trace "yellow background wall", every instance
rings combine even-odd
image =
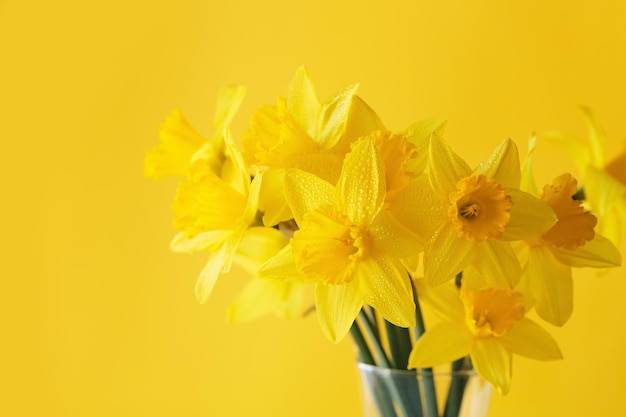
[[[359,403],[352,347],[347,340],[335,346],[323,338],[314,316],[293,323],[269,318],[238,326],[226,324],[226,308],[245,281],[236,271],[220,281],[208,305],[197,305],[192,289],[205,257],[170,254],[167,244],[174,232],[169,209],[176,185],[174,180],[157,183],[142,179],[143,152],[157,143],[157,126],[173,108],[179,108],[202,133],[211,135],[215,94],[228,81],[247,85],[250,91],[233,128],[240,135],[254,107],[283,95],[296,67],[306,63],[322,98],[353,82],[361,82],[360,95],[378,111],[390,130],[401,130],[416,120],[432,116],[448,116],[447,140],[474,165],[504,138],[511,137],[524,149],[529,132],[557,128],[585,135],[579,104],[591,105],[609,135],[609,154],[616,155],[626,136],[626,5],[615,1],[353,1],[136,1],[85,2],[64,0],[32,2],[0,0],[0,89],[2,212],[3,225],[0,315],[0,416],[359,416]],[[516,357],[512,390],[508,397],[494,396],[490,416],[589,416],[626,414],[625,268],[620,268],[601,278],[585,271],[576,274],[575,315],[564,329],[551,329],[567,358],[559,363],[538,363]],[[548,144],[537,151],[537,173],[544,182],[573,166]]]

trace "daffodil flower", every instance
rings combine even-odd
[[[599,218],[598,230],[615,244],[619,244],[623,236],[626,225],[626,149],[613,160],[607,163],[605,152],[606,135],[603,128],[599,125],[591,111],[583,106],[582,110],[588,130],[588,140],[583,140],[575,136],[563,132],[555,131],[543,133],[544,137],[559,146],[573,158],[582,176],[582,185],[584,189],[585,198],[591,209]]]
[[[555,325],[562,326],[570,317],[573,310],[573,292],[572,267],[588,267],[601,268],[619,266],[621,262],[621,255],[611,241],[595,232],[597,217],[583,209],[582,201],[572,199],[577,190],[577,181],[569,174],[563,174],[555,179],[552,183],[544,186],[542,199],[548,203],[558,217],[557,223],[541,236],[523,241],[517,247],[524,271],[517,289],[526,295],[527,306],[533,305],[541,318]],[[522,170],[523,182],[529,191],[536,189],[530,167],[535,144],[535,139],[531,138],[527,157]]]
[[[179,184],[173,207],[175,214],[174,225],[180,231],[171,243],[171,249],[176,252],[193,252],[206,250],[210,252],[210,257],[196,284],[196,296],[200,302],[204,302],[209,296],[220,274],[230,269],[234,255],[248,228],[256,222],[258,196],[262,177],[259,172],[251,182],[249,171],[240,152],[231,139],[229,129],[224,129],[225,157],[233,169],[228,181],[217,175],[212,169],[209,161],[201,158],[194,161],[189,168],[188,177]]]
[[[330,340],[337,342],[346,335],[363,304],[372,305],[385,319],[404,328],[415,324],[414,305],[411,286],[407,272],[399,260],[410,255],[415,244],[415,237],[384,210],[386,187],[384,168],[372,139],[366,139],[358,142],[346,157],[336,187],[312,174],[298,170],[289,170],[286,177],[286,195],[299,228],[288,246],[263,266],[258,274],[281,279],[294,279],[315,283],[316,311],[323,331]]]
[[[265,176],[258,207],[264,213],[263,222],[267,227],[293,218],[284,194],[286,169],[296,168],[312,173],[332,183],[336,182],[339,176],[343,159],[349,148],[352,141],[383,126],[378,117],[355,93],[358,85],[350,86],[340,91],[324,104],[319,101],[308,73],[303,66],[297,71],[289,87],[287,97],[278,99],[277,105],[265,105],[256,110],[252,116],[250,129],[243,136],[244,155],[251,164],[266,167]]]
[[[544,329],[525,316],[522,293],[510,290],[489,289],[472,291],[463,288],[459,291],[456,286],[450,283],[432,288],[420,279],[416,279],[415,283],[420,299],[433,307],[443,320],[427,330],[415,343],[409,358],[409,369],[433,367],[454,361],[469,354],[473,365],[479,375],[498,389],[501,394],[507,394],[510,388],[512,360],[513,354],[539,360],[552,360],[561,359],[562,355],[556,342]]]
[[[144,161],[144,176],[148,178],[159,179],[170,176],[185,177],[190,163],[196,159],[202,158],[207,161],[214,172],[220,175],[224,159],[224,130],[230,123],[244,98],[246,91],[245,87],[236,85],[228,85],[219,92],[214,120],[215,133],[212,141],[208,141],[193,128],[178,109],[170,113],[160,127],[159,132],[160,144],[147,152]]]
[[[448,281],[462,271],[465,285],[469,290],[488,287],[513,288],[518,283],[522,270],[510,242],[543,234],[556,222],[556,216],[546,203],[520,190],[520,172],[517,148],[511,140],[504,140],[490,156],[473,171],[468,166],[441,138],[434,137],[430,140],[429,155],[429,187],[423,187],[421,194],[422,201],[411,207],[416,222],[422,225],[418,234],[431,236],[424,250],[424,273],[427,280],[434,285]]]

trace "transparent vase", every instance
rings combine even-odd
[[[480,378],[476,372],[472,370],[453,371],[407,370],[401,370],[385,368],[359,363],[358,367],[360,372],[363,412],[363,417],[486,417],[491,394],[491,386]]]

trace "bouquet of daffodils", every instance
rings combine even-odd
[[[577,162],[584,179],[581,185],[571,174],[562,174],[540,189],[534,183],[531,168],[536,139],[531,137],[525,158],[521,164],[516,143],[506,139],[479,165],[472,169],[443,139],[446,120],[437,118],[422,120],[399,132],[389,131],[374,111],[356,93],[356,85],[341,90],[326,102],[320,103],[306,69],[298,69],[285,95],[274,104],[258,107],[238,147],[228,128],[245,95],[245,87],[228,85],[218,95],[214,137],[207,141],[176,111],[169,115],[160,129],[160,143],[145,156],[145,175],[150,178],[181,177],[173,205],[174,225],[178,232],[171,243],[173,252],[207,252],[208,260],[198,279],[195,291],[200,302],[207,301],[218,278],[236,262],[252,274],[250,282],[228,311],[232,320],[246,320],[269,312],[285,317],[298,316],[313,305],[323,333],[333,342],[338,342],[351,332],[363,363],[399,369],[428,368],[448,363],[474,370],[503,394],[509,391],[513,353],[544,361],[562,358],[556,342],[540,325],[525,316],[533,307],[540,318],[555,325],[563,325],[572,314],[572,267],[606,268],[620,265],[622,259],[615,245],[626,223],[626,154],[613,163],[604,164],[602,131],[589,111],[584,111],[591,133],[588,142],[560,132],[546,133],[545,138],[563,146]],[[425,330],[421,309],[430,308],[442,320]],[[307,302],[307,287],[314,288],[314,301]]]

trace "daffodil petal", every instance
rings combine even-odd
[[[464,356],[470,352],[471,340],[467,330],[462,322],[456,321],[444,321],[430,328],[422,334],[414,345],[409,357],[408,366],[409,369],[418,368],[428,368],[451,362]]]
[[[315,125],[315,120],[308,120],[306,125],[301,125],[288,110],[288,105],[284,98],[279,97],[277,101],[278,117],[280,121],[279,130],[279,141],[275,148],[270,149],[270,153],[276,153],[279,155],[285,156],[290,153],[300,151],[311,151],[320,149],[320,145],[316,140],[315,136],[312,137],[308,132],[309,129],[313,129]],[[281,158],[276,158],[279,163]]]
[[[241,152],[233,140],[229,129],[225,127],[224,132],[225,154],[227,159],[222,167],[221,178],[242,195],[248,195],[248,192],[250,184],[250,174]]]
[[[425,277],[431,285],[439,285],[452,279],[468,265],[472,262],[475,254],[475,243],[458,236],[456,227],[450,223],[446,223],[440,229],[436,231],[431,240],[425,249],[424,258],[424,269]]]
[[[287,97],[287,108],[289,112],[298,123],[307,133],[310,137],[315,137],[316,133],[316,125],[315,125],[321,105],[317,97],[310,77],[305,67],[299,67],[289,86]]]
[[[255,274],[261,265],[270,258],[278,253],[287,244],[287,240],[281,232],[275,228],[261,227],[254,227],[246,230],[235,254],[234,263],[240,266],[250,273]]]
[[[559,261],[567,265],[575,267],[590,267],[599,268],[620,266],[622,261],[621,254],[613,243],[608,239],[596,233],[594,239],[581,246],[574,250],[568,250],[560,248],[553,248],[552,252]]]
[[[423,251],[423,240],[418,239],[418,237],[408,229],[401,224],[387,211],[382,211],[376,218],[370,227],[369,232],[374,249],[378,253],[384,254],[397,259],[401,259],[416,256],[419,252]]]
[[[254,278],[248,284],[229,307],[228,316],[229,321],[236,323],[252,320],[267,314],[275,313],[284,318],[292,318],[294,315],[294,305],[297,309],[301,308],[303,286],[290,281]],[[290,302],[291,298],[295,299]]]
[[[420,300],[432,307],[434,313],[443,318],[459,321],[463,321],[465,313],[463,305],[459,297],[459,290],[454,283],[447,283],[433,287],[428,284],[425,279],[418,278],[413,280],[413,284]]]
[[[519,156],[517,148],[515,144],[512,140],[508,139],[500,143],[490,156],[480,164],[476,170],[476,173],[481,174],[493,179],[505,188],[518,188],[520,183],[520,173]]]
[[[601,221],[596,230],[602,234],[602,235],[615,244],[619,245],[624,234],[623,225],[626,225],[626,198],[622,200],[624,204],[615,204],[608,212],[601,216]]]
[[[350,145],[356,139],[367,135],[377,130],[386,131],[386,130],[381,120],[375,112],[357,95],[353,95],[343,132],[339,141],[332,149],[333,153],[344,155],[350,151]]]
[[[302,225],[302,217],[308,212],[323,206],[329,206],[333,204],[335,196],[335,188],[329,183],[315,175],[301,170],[293,169],[287,171],[285,178],[285,193],[287,200],[297,224]]]
[[[245,208],[243,216],[243,221],[245,226],[249,225],[254,221],[255,221],[258,210],[259,197],[262,181],[262,174],[257,171],[255,175],[250,184],[248,192],[248,197]]]
[[[270,278],[286,280],[291,279],[305,279],[306,277],[298,271],[292,251],[291,245],[287,244],[284,248],[280,250],[277,254],[269,259],[261,266],[257,272],[257,276],[260,278]]]
[[[246,94],[247,90],[245,86],[230,84],[221,89],[218,95],[217,105],[214,117],[214,124],[216,131],[220,131],[225,126],[230,124],[234,116],[238,110]]]
[[[229,307],[228,314],[228,321],[236,323],[254,319],[269,313],[272,311],[274,305],[282,301],[290,284],[288,281],[255,278],[250,281]]]
[[[247,194],[241,194],[234,189],[225,181],[212,171],[207,161],[197,159],[189,168],[189,179],[180,181],[172,208],[175,214],[174,225],[179,231],[186,231],[193,234],[213,230],[223,230],[234,229],[241,220],[245,209]]]
[[[549,131],[544,133],[540,136],[556,145],[569,155],[575,162],[580,173],[584,172],[585,168],[590,162],[590,155],[587,147],[578,137],[559,131]]]
[[[234,258],[239,245],[245,233],[246,229],[246,225],[240,225],[231,235],[224,243],[225,251],[222,272],[229,272]]]
[[[463,285],[464,289],[470,291],[474,291],[483,290],[494,287],[494,284],[478,270],[474,264],[470,264],[463,270],[462,277]]]
[[[447,119],[443,118],[432,118],[421,120],[410,126],[407,130],[402,133],[410,143],[414,144],[418,156],[407,161],[407,171],[418,174],[423,172],[426,166],[430,137],[435,134],[442,138],[444,132]]]
[[[436,135],[433,135],[429,144],[429,151],[428,155],[429,161],[429,176],[430,182],[435,191],[447,198],[450,192],[456,189],[458,181],[471,175],[471,170],[465,161],[455,154],[444,140]]]
[[[506,194],[510,196],[513,202],[510,214],[510,221],[506,224],[504,232],[502,234],[501,239],[506,241],[519,240],[540,236],[552,227],[557,222],[557,216],[547,203],[523,191],[515,189],[506,189]]]
[[[590,146],[591,144],[593,166],[600,167],[604,166],[604,152],[606,141],[606,135],[603,128],[599,125],[590,109],[586,107],[581,107],[588,129]]]
[[[258,205],[260,210],[264,213],[262,221],[265,226],[273,226],[281,222],[289,220],[293,217],[284,192],[285,182],[285,170],[278,168],[271,168],[263,174],[263,179],[261,186]]]
[[[502,395],[506,395],[510,388],[511,379],[512,357],[511,353],[494,338],[489,337],[485,338],[476,339],[471,349],[470,354],[473,365],[480,376],[496,387]]]
[[[301,317],[309,310],[303,310],[303,306],[308,301],[308,305],[315,307],[311,289],[314,287],[308,283],[302,283],[294,281],[288,281],[291,287],[290,288],[287,297],[280,303],[273,308],[273,313],[278,317],[285,320],[289,320]]]
[[[346,123],[352,103],[352,99],[358,87],[358,83],[342,90],[338,93],[328,102],[323,104],[317,120],[317,142],[321,145],[322,149],[331,149],[337,144],[343,134],[346,127]]]
[[[539,192],[532,172],[532,168],[533,156],[536,145],[536,137],[533,133],[530,137],[528,141],[528,149],[527,154],[522,164],[521,173],[520,189],[534,196],[539,196]]]
[[[243,152],[246,158],[250,163],[274,167],[280,166],[283,157],[280,153],[272,152],[276,147],[280,140],[280,122],[278,107],[275,105],[268,105],[266,104],[259,107],[254,111],[250,120],[250,127],[242,136]]]
[[[550,323],[559,326],[563,325],[571,316],[573,309],[573,281],[570,267],[561,263],[554,258],[549,248],[541,246],[529,247],[527,268],[522,278],[524,282],[523,287],[529,291],[537,312],[540,317]]]
[[[359,262],[359,278],[364,302],[373,307],[387,320],[400,327],[409,327],[415,325],[415,306],[412,293],[410,279],[406,270],[399,262],[392,258],[380,258],[368,257]]]
[[[612,177],[607,173],[592,166],[588,166],[584,174],[585,180],[585,194],[588,199],[593,211],[597,213],[602,217],[606,213],[616,204],[624,204],[626,197],[626,185]]]
[[[426,175],[421,175],[411,181],[407,187],[400,193],[396,197],[388,210],[400,223],[414,233],[419,240],[421,247],[425,245],[431,237],[435,230],[436,225],[441,224],[447,220],[447,213],[446,211],[447,201],[441,199],[440,195],[435,194]]]
[[[336,184],[340,176],[344,155],[326,152],[298,152],[286,156],[283,162],[285,168],[296,168],[311,173],[332,184]]]
[[[336,205],[340,212],[346,215],[350,221],[359,226],[369,225],[380,211],[384,202],[386,190],[385,175],[384,169],[376,150],[375,146],[371,140],[366,139],[358,142],[354,148],[345,158],[341,175],[336,188]]]
[[[499,338],[499,341],[508,349],[514,353],[533,359],[542,361],[562,359],[562,354],[555,340],[547,331],[531,320],[523,317],[521,320],[517,321],[507,333]]]
[[[423,268],[421,268],[421,263],[422,253],[407,257],[400,260],[403,265],[407,270],[412,277],[417,276],[423,276]]]
[[[191,156],[190,164],[199,159],[206,161],[210,168],[215,174],[220,175],[223,170],[224,172],[224,165],[232,165],[232,161],[225,160],[224,147],[222,132],[220,134],[215,136],[212,142],[206,142]],[[219,140],[215,139],[219,136]]]
[[[514,251],[509,243],[496,240],[486,240],[477,246],[476,254],[472,264],[475,269],[493,286],[497,288],[506,289],[514,288],[519,281],[521,274],[521,267]],[[464,281],[470,278],[464,274]]]
[[[626,144],[625,142],[623,151],[619,154],[614,157],[604,166],[604,170],[610,175],[617,180],[623,184],[626,184]]]
[[[205,232],[199,233],[192,238],[188,237],[187,233],[183,232],[179,232],[170,243],[170,250],[176,253],[193,253],[205,250],[217,250],[228,238],[233,232],[232,230],[213,230]]]
[[[209,297],[214,287],[216,282],[224,267],[227,249],[226,245],[223,245],[219,251],[211,254],[198,279],[196,282],[195,290],[196,298],[200,303],[204,303]]]
[[[337,343],[342,340],[348,332],[363,305],[363,299],[360,293],[359,284],[359,280],[354,280],[348,283],[340,285],[327,285],[320,283],[317,284],[315,294],[317,316],[323,332],[332,342]]]
[[[160,144],[147,152],[144,161],[144,175],[146,178],[159,179],[170,176],[185,177],[192,157],[197,150],[201,148],[203,144],[207,142],[187,121],[179,110],[173,110],[166,118],[159,128],[159,132]]]

